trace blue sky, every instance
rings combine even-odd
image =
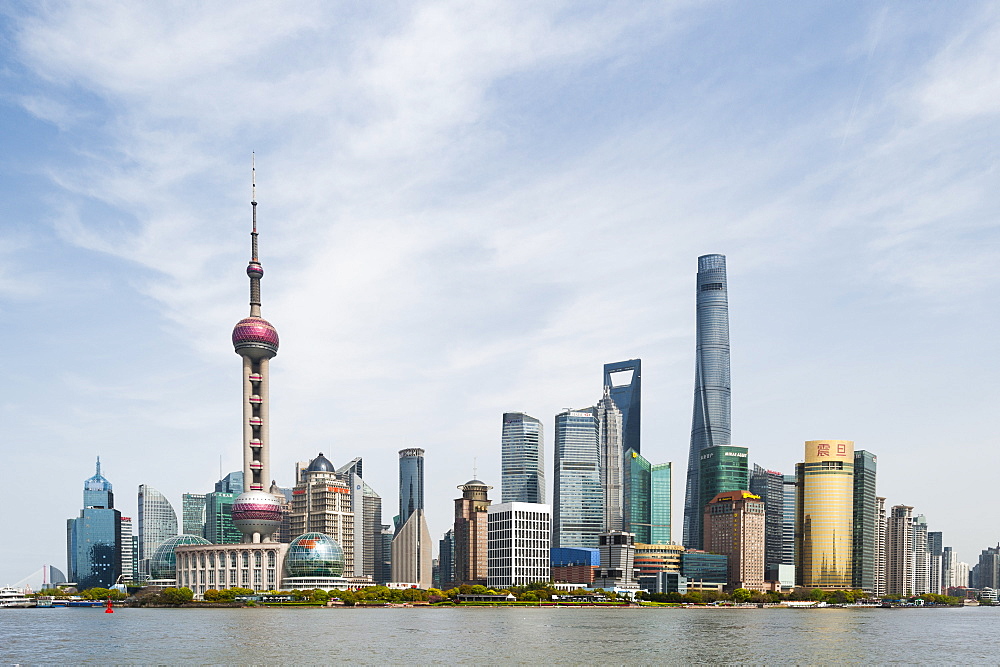
[[[520,409],[544,420],[549,471],[554,413],[598,400],[603,363],[637,357],[643,359],[643,453],[654,462],[673,461],[675,489],[682,488],[690,429],[696,257],[714,251],[729,257],[734,443],[748,446],[754,463],[791,473],[807,439],[844,438],[879,455],[879,494],[921,512],[967,563],[999,539],[990,510],[990,473],[1000,461],[996,431],[998,302],[997,155],[1000,102],[1000,11],[992,3],[403,3],[136,3],[9,3],[0,15],[0,316],[6,327],[1,441],[8,499],[31,509],[3,513],[0,583],[16,581],[46,563],[65,566],[65,519],[75,516],[98,453],[122,510],[133,516],[140,482],[164,491],[179,510],[181,493],[207,491],[219,475],[240,466],[240,365],[228,339],[233,324],[246,314],[250,151],[256,151],[264,314],[281,332],[282,349],[272,365],[272,467],[282,485],[292,484],[295,463],[322,452],[338,463],[363,455],[368,481],[382,496],[385,523],[396,513],[396,451],[415,445],[427,449],[427,505],[432,535],[448,529],[458,485],[477,475],[499,489],[500,413]],[[677,538],[683,497],[674,500]]]

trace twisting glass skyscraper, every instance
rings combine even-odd
[[[543,431],[541,422],[535,418],[520,412],[503,413],[502,440],[502,466],[501,489],[502,502],[520,502],[541,504],[545,502],[544,458],[543,453]]]
[[[720,254],[699,256],[696,295],[696,362],[693,419],[686,482],[683,527],[683,546],[698,548],[701,543],[701,523],[699,500],[699,468],[700,452],[707,447],[731,444],[731,416],[730,351],[728,309],[728,293],[725,256]]]

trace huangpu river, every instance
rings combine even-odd
[[[622,664],[635,663],[944,663],[983,664],[1000,662],[1000,608],[918,609],[797,609],[543,608],[374,608],[120,609],[110,615],[100,608],[0,609],[0,662],[8,664],[59,663],[134,664],[423,663],[572,663]]]

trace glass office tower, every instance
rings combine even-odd
[[[205,494],[198,494],[186,493],[182,495],[182,508],[183,534],[193,535],[201,537],[205,537],[206,510],[206,498]]]
[[[797,479],[795,474],[789,475],[783,475],[783,492],[784,498],[782,544],[782,557],[781,564],[795,566],[795,523],[796,517]]]
[[[852,578],[853,587],[871,594],[876,591],[876,561],[878,554],[876,544],[878,529],[878,522],[876,486],[876,471],[877,457],[869,451],[857,450],[854,454],[853,503]]]
[[[641,400],[641,359],[631,359],[626,361],[604,364],[604,387],[621,413],[622,427],[622,451],[633,450],[640,454]]]
[[[177,515],[167,498],[156,489],[146,484],[141,484],[138,491],[138,552],[139,573],[137,578],[141,581],[149,577],[149,560],[157,546],[168,538],[178,535],[178,526]]]
[[[712,254],[699,257],[696,292],[696,361],[693,416],[686,483],[683,528],[683,545],[693,548],[702,543],[701,534],[703,505],[700,498],[699,463],[701,451],[708,447],[729,445],[731,441],[731,414],[730,351],[728,309],[728,292],[725,255]]]
[[[636,451],[629,449],[625,454],[623,470],[623,490],[625,514],[624,519],[624,531],[634,533],[636,542],[647,544],[651,543],[651,513],[652,507],[651,466],[649,462]]]
[[[535,418],[520,412],[503,413],[501,453],[502,458],[501,494],[503,503],[512,502],[545,503],[544,459],[543,452],[543,431],[541,422]]]
[[[556,415],[554,443],[554,472],[555,476],[553,505],[552,544],[553,548],[568,547],[597,548],[599,534],[603,531],[604,519],[603,494],[600,475],[599,422],[595,407],[582,410],[568,410]]]
[[[651,464],[640,454],[631,449],[625,453],[623,494],[625,499],[625,531],[635,534],[635,542],[645,544],[671,544],[671,463]]]
[[[96,587],[108,588],[115,584],[121,572],[121,513],[113,507],[113,496],[112,485],[101,473],[101,465],[98,457],[95,475],[85,481],[83,497],[84,505],[78,518],[67,519],[67,560],[69,579],[76,583],[79,591]]]
[[[651,466],[651,527],[650,544],[672,544],[672,464],[668,462]]]
[[[805,462],[796,465],[799,488],[797,499],[796,540],[796,585],[812,588],[835,589],[852,589],[853,483],[854,455],[853,442],[840,440],[817,440],[805,442]]]
[[[399,451],[399,514],[394,518],[396,533],[400,531],[410,517],[415,511],[424,509],[424,450],[420,448],[407,448]]]
[[[703,449],[699,456],[700,501],[697,509],[704,515],[704,509],[714,497],[720,493],[733,491],[748,490],[749,484],[748,451],[747,447],[727,446],[716,446]],[[697,536],[703,540],[702,522],[698,522]],[[700,541],[694,548],[704,548]]]
[[[755,464],[750,474],[750,492],[760,497],[765,502],[765,571],[783,563],[783,557],[784,520],[785,512],[784,475],[779,472],[767,470],[760,466]]]

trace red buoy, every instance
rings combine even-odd
[[[112,607],[112,601],[110,597],[107,599],[105,613],[114,613],[114,611]]]

